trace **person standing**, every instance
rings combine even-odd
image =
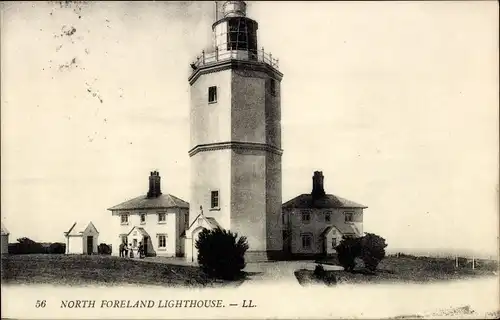
[[[128,257],[128,251],[129,249],[127,243],[124,243],[124,256],[125,258]]]
[[[142,243],[143,242],[139,242],[139,248],[138,246],[139,254],[139,258],[142,259],[144,258],[144,247]]]
[[[132,244],[129,244],[130,258],[134,258],[134,256]]]
[[[126,243],[122,242],[119,247],[119,255],[120,257],[124,257],[124,253],[125,249],[124,250],[125,244]]]

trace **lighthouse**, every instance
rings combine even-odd
[[[213,42],[210,50],[202,51],[191,65],[188,79],[190,86],[190,146],[189,150],[190,164],[190,202],[189,225],[185,235],[186,260],[197,261],[195,242],[202,229],[220,227],[246,237],[249,245],[246,257],[248,261],[277,259],[283,250],[283,239],[281,219],[282,191],[281,107],[280,96],[281,81],[283,74],[279,71],[278,60],[259,46],[257,35],[258,23],[247,16],[247,4],[243,1],[219,1],[219,12],[212,26]]]

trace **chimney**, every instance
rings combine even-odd
[[[162,194],[161,191],[160,177],[158,172],[156,171],[152,171],[154,172],[150,172],[149,181],[149,190],[147,194],[147,198],[152,198],[157,197]]]
[[[313,176],[312,178],[313,182],[313,186],[311,194],[314,200],[322,197],[325,196],[324,186],[323,183],[324,179],[323,175],[321,171],[315,171]]]

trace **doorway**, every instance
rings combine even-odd
[[[143,245],[144,255],[147,256],[148,256],[148,247],[149,237],[145,236],[143,238]]]
[[[87,254],[90,255],[93,253],[93,236],[88,236],[87,239]]]

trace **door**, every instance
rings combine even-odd
[[[88,236],[87,239],[87,254],[90,255],[93,253],[93,236]]]
[[[144,236],[143,239],[143,245],[144,255],[147,256],[148,256],[148,244],[149,238],[146,236]]]

